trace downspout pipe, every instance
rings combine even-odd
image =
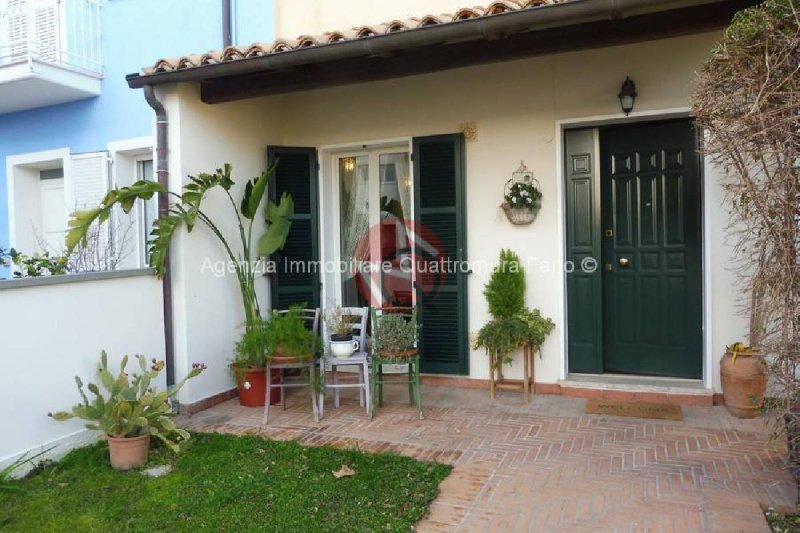
[[[167,192],[169,189],[169,173],[168,166],[169,162],[168,143],[168,116],[163,104],[158,98],[152,85],[147,85],[143,88],[146,101],[156,114],[156,173],[158,182]],[[165,342],[165,357],[167,386],[175,385],[173,306],[170,259],[170,253],[167,249],[165,261],[166,267],[164,276],[162,280],[162,292]],[[169,199],[166,193],[158,194],[158,209],[159,217],[165,217],[168,213]]]
[[[492,39],[511,34],[547,29],[602,20],[615,20],[647,11],[667,10],[679,6],[683,7],[722,3],[727,0],[688,0],[678,3],[674,0],[573,0],[565,3],[543,5],[538,7],[437,25],[411,29],[394,33],[377,35],[261,56],[172,71],[149,74],[130,74],[125,77],[131,88],[185,81],[199,81],[213,78],[246,74],[261,71],[364,56],[390,56],[395,52],[417,47],[432,46],[444,43],[483,39]]]
[[[233,41],[232,36],[232,0],[222,0],[222,38],[223,48],[231,46]]]

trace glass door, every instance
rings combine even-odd
[[[343,306],[412,306],[415,300],[413,288],[413,268],[414,263],[412,226],[413,214],[412,203],[413,195],[408,148],[400,147],[341,154],[336,157],[339,191],[339,226],[341,286],[341,301]]]

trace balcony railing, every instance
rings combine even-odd
[[[0,66],[36,61],[102,77],[101,39],[100,20],[101,0],[0,0]]]

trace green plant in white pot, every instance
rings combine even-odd
[[[175,415],[168,400],[175,396],[188,380],[197,376],[207,367],[201,363],[192,364],[192,369],[186,377],[166,390],[156,391],[154,383],[165,365],[163,361],[152,360],[150,367],[144,355],[137,355],[140,372],[129,375],[126,371],[129,356],[124,356],[116,377],[108,368],[107,354],[103,350],[97,372],[104,394],[96,383],[89,383],[85,388],[94,396],[90,399],[85,392],[83,382],[77,375],[75,379],[83,402],[75,405],[69,412],[63,411],[49,414],[54,420],[63,421],[78,417],[87,421],[86,428],[103,432],[108,438],[112,468],[126,470],[144,465],[147,461],[151,437],[157,438],[173,451],[179,451],[180,443],[189,439],[190,434],[176,425],[174,421]]]
[[[346,313],[345,309],[339,306],[335,306],[330,310],[325,313],[325,324],[330,338],[329,343],[331,353],[336,357],[343,358],[348,357],[361,348],[358,341],[353,339],[353,328],[352,317]]]

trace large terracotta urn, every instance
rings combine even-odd
[[[721,360],[720,367],[722,388],[726,407],[731,414],[739,418],[751,418],[759,416],[764,400],[767,384],[767,377],[764,363],[759,353],[755,352],[739,352],[735,354],[728,350]]]

